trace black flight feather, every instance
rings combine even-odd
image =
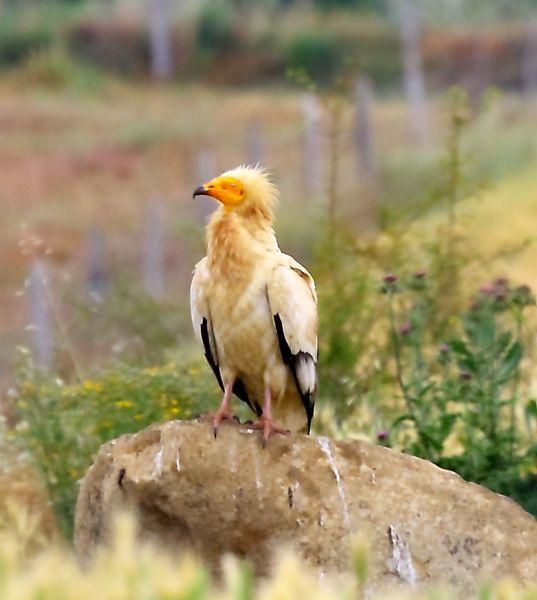
[[[288,365],[293,375],[297,389],[301,397],[303,405],[305,409],[307,417],[307,433],[310,433],[312,419],[314,412],[314,394],[309,392],[305,393],[301,390],[298,380],[296,366],[299,358],[304,357],[313,360],[313,357],[308,353],[301,351],[295,354],[293,354],[285,337],[283,326],[280,315],[275,313],[274,318],[275,326],[281,354],[284,364]]]
[[[220,388],[224,392],[224,387],[219,367],[211,350],[209,335],[209,327],[207,319],[204,317],[201,324],[201,337],[205,352],[205,357],[213,372]],[[245,386],[242,380],[238,379],[234,382],[233,389],[233,394],[246,403],[250,408],[254,412],[260,417],[262,410],[257,401],[254,406],[250,400]]]

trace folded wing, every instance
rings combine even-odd
[[[317,386],[318,328],[317,300],[313,279],[306,270],[292,258],[282,254],[281,263],[274,270],[267,287],[269,301],[283,361],[291,370],[306,412],[309,432],[314,410],[315,396]]]

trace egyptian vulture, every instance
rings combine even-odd
[[[317,383],[318,329],[317,302],[314,281],[306,269],[279,249],[273,228],[273,212],[278,199],[278,191],[260,167],[238,167],[223,174],[196,189],[193,196],[206,195],[220,201],[220,206],[212,215],[206,230],[207,254],[195,267],[190,293],[191,313],[194,330],[203,345],[205,356],[223,393],[223,400],[213,418],[214,436],[221,421],[235,419],[230,404],[232,394],[244,401],[259,417],[252,427],[261,430],[265,443],[273,433],[309,432],[313,415]]]

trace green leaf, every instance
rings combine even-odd
[[[392,428],[395,428],[405,421],[411,421],[415,423],[417,422],[417,418],[413,415],[409,413],[398,416],[392,423]]]
[[[452,340],[449,344],[450,348],[455,352],[466,356],[471,356],[471,354],[463,340]]]
[[[528,401],[526,405],[525,410],[526,414],[530,417],[537,419],[537,399],[532,398]]]
[[[449,413],[441,415],[440,419],[439,428],[441,435],[442,439],[444,439],[450,434],[453,427],[458,417],[460,416],[459,413]]]
[[[501,381],[508,379],[512,376],[518,367],[523,355],[523,348],[521,343],[517,339],[511,346],[505,355],[497,373],[497,378]]]

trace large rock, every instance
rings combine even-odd
[[[348,570],[348,533],[362,530],[371,542],[371,585],[375,589],[393,584],[447,582],[462,592],[472,589],[477,581],[510,575],[522,580],[537,579],[537,521],[514,502],[420,459],[357,441],[338,441],[302,436],[272,438],[264,450],[257,434],[234,425],[223,425],[215,441],[209,423],[175,421],[153,426],[104,444],[82,484],[76,510],[76,549],[82,557],[90,557],[97,544],[109,537],[111,516],[117,507],[132,507],[138,512],[142,534],[172,548],[186,545],[197,552],[215,569],[224,552],[250,558],[261,575],[269,569],[274,552],[287,545],[295,548],[307,562],[325,573],[339,573]]]

